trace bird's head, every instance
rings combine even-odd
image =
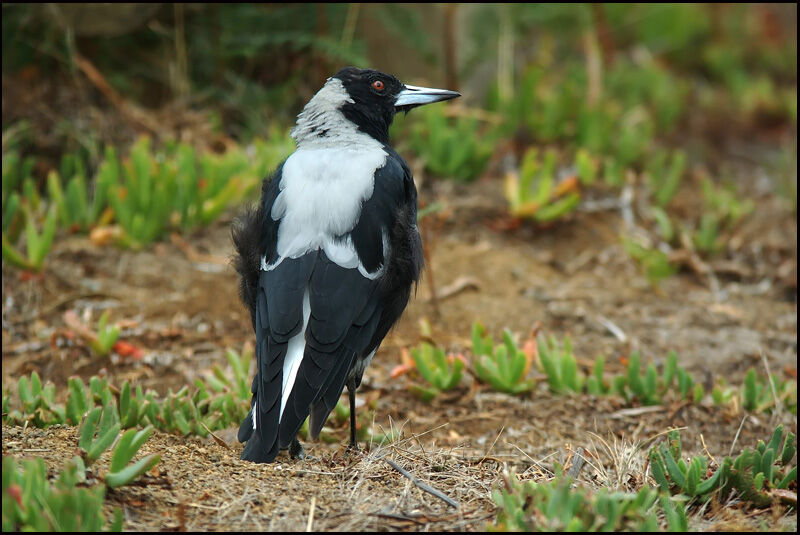
[[[388,131],[396,112],[409,110],[422,105],[452,99],[460,96],[459,92],[406,85],[393,76],[376,70],[345,67],[328,79],[324,86],[308,103],[298,118],[297,126],[293,132],[293,136],[299,143],[303,140],[341,135],[352,125],[359,131],[367,134],[379,142],[388,144]],[[337,125],[343,118],[348,124]]]

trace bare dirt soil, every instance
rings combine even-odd
[[[729,241],[727,250],[708,262],[688,259],[680,273],[655,288],[620,247],[619,234],[629,230],[617,211],[580,212],[569,221],[545,227],[524,224],[509,231],[497,180],[465,186],[427,182],[422,189],[422,200],[444,199],[448,206],[437,233],[426,222],[432,267],[439,295],[438,315],[424,280],[400,323],[384,342],[359,391],[360,409],[371,415],[373,430],[400,429],[403,438],[390,445],[346,453],[348,427],[331,424],[341,443],[306,445],[312,459],[292,461],[286,455],[270,466],[242,462],[234,430],[218,433],[229,445],[157,432],[144,447],[144,453],[161,452],[162,461],[140,484],[110,492],[107,508],[121,507],[128,530],[484,530],[495,513],[490,491],[502,485],[504,470],[541,480],[551,477],[553,461],[567,463],[579,446],[591,456],[579,479],[590,485],[635,490],[645,481],[645,455],[651,441],[670,427],[681,427],[686,452],[723,456],[768,437],[778,420],[797,432],[796,417],[786,414],[740,417],[710,406],[682,404],[631,408],[618,399],[552,395],[543,382],[530,394],[518,397],[495,393],[467,376],[461,389],[426,403],[409,394],[406,377],[389,378],[403,350],[420,342],[419,320],[429,320],[437,344],[468,356],[470,323],[480,319],[497,339],[505,326],[524,338],[537,322],[542,333],[570,337],[581,366],[602,353],[612,371],[622,370],[621,358],[636,350],[660,364],[671,349],[694,376],[711,384],[718,376],[738,385],[749,366],[796,378],[797,346],[797,217],[773,195],[753,193],[756,209]],[[138,252],[96,247],[80,235],[57,241],[42,278],[28,279],[13,270],[3,270],[3,385],[12,385],[20,375],[36,371],[64,393],[68,376],[106,374],[114,385],[128,379],[163,393],[190,384],[217,364],[226,367],[225,347],[239,349],[252,338],[248,317],[238,299],[227,220],[208,229]],[[124,327],[120,338],[143,349],[143,359],[117,358],[99,360],[70,336],[63,318],[67,310],[95,320],[104,308]],[[56,470],[75,453],[77,428],[26,429],[3,426],[3,455],[42,457]],[[698,529],[756,528],[791,529],[796,526],[796,510],[785,516],[768,510],[757,514],[713,504],[691,522]],[[423,490],[388,464],[387,458],[458,503],[457,509]]]

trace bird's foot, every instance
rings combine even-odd
[[[304,460],[313,460],[312,456],[308,455],[303,447],[297,439],[296,439],[290,443],[289,448],[289,454],[291,459]]]
[[[345,453],[355,455],[360,454],[361,451],[357,443],[358,442],[351,442],[348,446]]]

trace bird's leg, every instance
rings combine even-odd
[[[348,447],[348,450],[356,452],[359,450],[356,433],[356,390],[357,388],[355,378],[350,378],[347,383],[350,405],[350,443]]]
[[[302,460],[307,458],[307,454],[297,438],[296,436],[292,441],[289,446],[289,454],[291,459],[297,459]]]

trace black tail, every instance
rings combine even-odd
[[[233,264],[240,277],[240,297],[250,312],[252,322],[255,327],[255,318],[256,298],[261,258],[260,250],[261,232],[261,226],[263,209],[251,207],[245,210],[232,226],[232,237],[236,251],[233,258]]]
[[[246,460],[257,463],[270,463],[274,461],[275,453],[271,451],[263,446],[260,438],[259,433],[251,433],[246,442],[241,458],[242,460]]]

